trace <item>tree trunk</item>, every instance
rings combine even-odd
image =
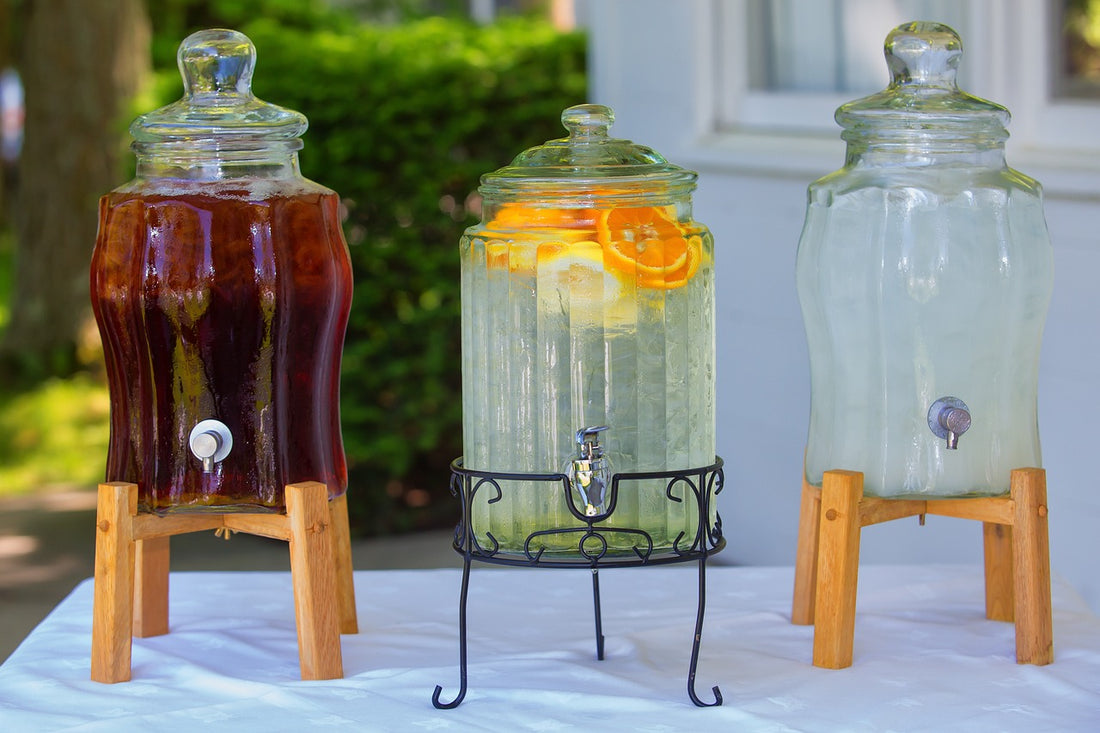
[[[16,237],[15,276],[10,320],[2,348],[5,360],[37,375],[64,372],[75,367],[76,345],[89,319],[88,268],[97,228],[97,197],[121,183],[126,140],[125,125],[131,115],[130,101],[150,74],[150,24],[143,0],[30,0],[24,28],[22,74],[25,91],[25,131],[14,220]]]
[[[13,13],[10,3],[6,0],[0,0],[0,73],[14,65],[12,49],[14,38],[12,31],[13,25]],[[8,225],[9,204],[10,186],[8,179],[13,171],[9,171],[8,161],[0,154],[0,231]],[[0,115],[4,112],[4,101],[0,98]]]

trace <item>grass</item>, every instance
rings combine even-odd
[[[0,497],[64,487],[93,489],[102,479],[109,433],[109,395],[103,380],[88,373],[79,373],[69,378],[43,381],[29,388],[18,390],[6,384],[0,384]],[[10,231],[0,226],[0,337],[10,314],[13,242]]]

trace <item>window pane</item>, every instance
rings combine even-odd
[[[956,0],[749,0],[747,20],[752,28],[761,28],[761,33],[751,33],[749,82],[752,89],[762,91],[845,93],[850,95],[870,93],[883,88],[889,81],[883,57],[883,42],[890,29],[908,21],[923,20],[947,23],[965,36],[967,3]]]

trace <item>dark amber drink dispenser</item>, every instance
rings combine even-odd
[[[91,270],[91,301],[103,341],[111,399],[111,431],[106,480],[138,483],[140,511],[283,511],[283,486],[300,481],[323,481],[333,498],[346,491],[347,475],[339,419],[339,379],[342,345],[351,302],[352,278],[336,193],[300,176],[297,155],[307,123],[303,115],[259,100],[250,91],[256,51],[249,39],[233,30],[196,32],[181,44],[178,58],[186,92],[181,100],[138,118],[131,127],[137,159],[136,178],[103,197]]]

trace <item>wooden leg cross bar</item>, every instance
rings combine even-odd
[[[857,471],[825,471],[821,488],[803,482],[791,623],[814,626],[813,665],[837,670],[852,665],[860,535],[861,527],[904,517],[930,514],[977,520],[983,523],[986,611],[989,619],[1015,622],[1017,663],[1043,665],[1053,662],[1048,526],[1045,472],[1037,467],[1012,470],[1010,496],[929,500],[886,499],[863,496],[863,475]]]
[[[286,486],[286,514],[232,513],[175,514],[164,517],[137,513],[138,487],[134,483],[117,482],[100,484],[98,498],[91,665],[91,680],[107,684],[130,680],[132,640],[168,633],[169,540],[172,535],[221,528],[288,541],[289,545],[301,673],[303,680],[335,679],[343,676],[340,634],[358,633],[355,605],[346,497],[329,500],[327,486],[317,482],[305,482]]]

